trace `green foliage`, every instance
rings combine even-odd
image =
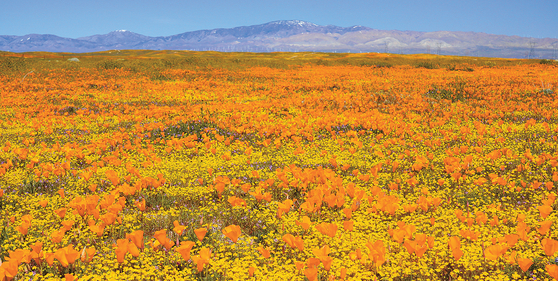
[[[4,75],[10,73],[17,72],[21,72],[26,70],[28,66],[28,64],[24,58],[4,57],[0,57],[0,74]]]
[[[58,114],[63,115],[73,115],[77,113],[78,108],[77,108],[74,106],[67,106],[58,111]]]
[[[210,273],[205,271],[201,273],[194,273],[197,271],[192,271],[194,272],[193,274],[196,278],[196,280],[205,281],[216,281],[227,280],[227,278],[222,274],[215,271],[213,271]]]
[[[463,102],[467,100],[466,94],[466,90],[465,90],[467,83],[463,78],[456,77],[452,82],[445,85],[435,85],[427,92],[423,95],[428,99],[432,99],[437,101],[444,100],[448,100],[452,102],[456,102],[458,101]]]
[[[29,178],[24,180],[21,186],[20,187],[20,193],[26,193],[30,194],[45,193],[53,192],[52,187],[52,185],[48,182],[42,180],[38,181],[36,181],[31,177]]]
[[[8,231],[8,226],[2,226],[2,230],[0,232],[0,253],[6,254],[8,253],[7,249],[3,248],[9,243],[4,243],[9,240]],[[4,260],[4,256],[0,256],[1,259]]]
[[[121,61],[116,60],[112,59],[108,59],[102,61],[97,64],[97,68],[101,70],[106,70],[123,68],[124,67],[124,63]]]
[[[160,73],[155,73],[152,77],[151,75],[151,80],[156,81],[170,81],[174,80],[173,78],[166,74],[159,72]]]
[[[350,64],[354,65],[366,67],[370,67],[383,68],[383,67],[388,68],[393,67],[393,64],[390,63],[385,61],[369,60],[362,60],[360,61],[358,60],[353,62]]]
[[[552,89],[548,88],[543,88],[545,89],[540,89],[539,92],[541,94],[547,95],[551,96],[549,95],[554,95],[554,91]]]
[[[144,197],[146,201],[146,206],[151,208],[160,209],[167,209],[176,205],[177,199],[176,197],[168,195],[169,194],[159,193],[149,193],[151,194],[146,194]]]
[[[465,71],[470,72],[474,71],[474,69],[468,66],[462,67],[457,66],[459,65],[454,64],[450,64],[445,68],[449,71]]]
[[[431,98],[435,100],[449,100],[453,102],[461,101],[465,100],[462,92],[456,91],[449,89],[444,89],[434,88],[425,93],[425,97]]]
[[[185,51],[119,50],[103,52],[74,54],[68,53],[26,53],[24,58],[19,54],[4,52],[0,58],[0,74],[5,75],[11,74],[19,75],[32,69],[37,73],[54,69],[64,69],[95,68],[102,71],[122,69],[131,73],[145,73],[150,79],[164,82],[178,79],[178,77],[171,77],[164,71],[170,69],[177,69],[195,71],[206,70],[218,68],[228,70],[239,70],[255,67],[263,67],[285,69],[307,65],[332,66],[347,66],[385,68],[403,65],[414,66],[418,68],[435,69],[442,67],[452,71],[473,71],[475,66],[487,67],[500,66],[510,66],[522,64],[541,64],[556,65],[552,60],[529,60],[443,56],[437,56],[420,54],[414,55],[405,55],[391,54],[387,56],[374,54],[328,53],[315,53],[309,52],[287,53],[232,53]],[[74,63],[66,60],[73,57],[79,59],[79,64]],[[187,75],[179,79],[192,79]]]
[[[430,61],[422,61],[424,62],[420,62],[415,65],[416,68],[436,69],[440,67],[436,64]]]
[[[553,60],[545,59],[541,59],[539,62],[539,64],[551,65],[555,65],[554,61]]]

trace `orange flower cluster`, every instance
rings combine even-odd
[[[283,279],[334,280],[481,279],[491,275],[504,279],[558,278],[558,236],[556,190],[558,183],[558,103],[557,94],[558,68],[547,63],[499,67],[470,65],[454,69],[427,69],[408,66],[383,67],[346,65],[330,66],[303,65],[287,69],[255,67],[234,71],[210,67],[194,70],[166,69],[154,74],[143,70],[85,68],[44,70],[31,73],[24,79],[0,75],[0,229],[0,281],[53,276],[72,278],[139,279]],[[381,55],[346,55],[362,59],[379,59]]]

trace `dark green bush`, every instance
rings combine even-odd
[[[436,69],[440,67],[438,65],[433,63],[433,62],[426,61],[424,62],[420,62],[415,65],[416,68]]]
[[[20,72],[25,70],[27,66],[27,63],[25,59],[21,58],[6,57],[2,57],[1,59],[0,57],[0,73],[2,73],[6,74],[16,72]]]
[[[124,63],[120,61],[109,59],[108,60],[104,60],[100,62],[97,64],[97,68],[103,70],[117,69],[122,68],[124,67]]]

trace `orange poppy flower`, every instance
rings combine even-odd
[[[428,236],[428,245],[431,250],[434,247],[435,243],[435,238],[432,236]]]
[[[175,249],[183,258],[186,262],[187,261],[190,259],[190,252],[193,247],[195,244],[194,242],[190,241],[182,241],[179,247]]]
[[[136,248],[143,249],[144,247],[144,240],[143,242],[144,236],[144,232],[141,230],[137,230],[129,234],[126,234],[126,239],[128,239],[138,247]]]
[[[427,240],[428,236],[426,234],[422,233],[416,233],[415,236],[415,241],[416,241],[418,245],[424,245]]]
[[[540,213],[540,216],[544,219],[546,219],[548,216],[553,210],[552,206],[544,205],[542,206],[538,206],[538,209]]]
[[[46,252],[45,253],[45,259],[50,267],[51,266],[52,266],[54,262],[55,257],[54,253]]]
[[[403,243],[404,238],[408,235],[404,229],[393,229],[395,230],[391,230],[392,238],[397,242],[400,244]]]
[[[546,220],[548,221],[543,221],[538,224],[542,225],[536,230],[542,235],[546,235],[550,229],[551,226],[553,222],[552,220]]]
[[[278,204],[277,217],[280,219],[283,213],[288,213],[291,208],[293,204],[293,201],[289,199],[287,199],[282,202],[279,202]]]
[[[118,239],[117,242],[117,247],[115,251],[117,259],[117,260],[119,263],[123,263],[125,258],[125,256],[128,252],[128,248],[129,240],[127,239]]]
[[[291,248],[295,248],[294,241],[294,236],[291,234],[284,234],[282,238],[284,242],[288,244]]]
[[[69,264],[73,264],[78,257],[81,256],[79,252],[73,249],[73,245],[69,244],[67,247],[59,249],[54,253],[54,257],[65,267],[68,267]]]
[[[297,226],[298,225],[306,231],[308,230],[311,224],[311,221],[309,217],[307,216],[303,216],[301,221],[296,221]]]
[[[270,256],[270,250],[261,246],[257,248],[257,249],[264,258],[268,259]]]
[[[247,205],[245,201],[245,200],[235,196],[230,196],[227,201],[231,204],[231,206],[235,207],[240,206],[240,207],[244,206],[248,206]]]
[[[128,243],[128,252],[134,257],[138,257],[140,254],[140,250],[138,248],[135,244],[136,243]]]
[[[333,260],[333,258],[329,256],[325,256],[320,259],[323,265],[325,270],[328,271],[330,270]]]
[[[420,256],[421,258],[428,249],[430,247],[426,244],[420,245],[417,243],[414,250],[415,255],[420,258]]]
[[[495,244],[488,247],[484,250],[484,255],[486,259],[492,260],[496,260],[507,251],[507,246],[499,244]]]
[[[498,215],[497,217],[495,214],[490,222],[490,225],[493,226],[493,227],[498,225],[499,223]]]
[[[16,260],[18,264],[21,263],[31,263],[32,253],[30,250],[17,249],[13,251],[8,251],[9,253],[9,257],[6,257],[7,260]]]
[[[156,231],[153,235],[153,237],[157,239],[157,240],[160,244],[164,244],[165,240],[166,238],[167,240],[167,231],[166,229],[162,229],[158,231]]]
[[[39,254],[42,252],[43,242],[38,241],[36,242],[35,243],[35,244],[30,245],[31,248],[34,253]]]
[[[314,255],[320,259],[321,259],[326,256],[328,256],[330,252],[330,249],[328,245],[326,245],[321,248],[316,248],[311,251],[315,254]]]
[[[488,219],[485,213],[481,211],[477,212],[476,213],[476,220],[477,224],[482,225],[484,225],[488,220]]]
[[[184,231],[186,227],[187,226],[180,225],[178,221],[176,219],[173,223],[174,226],[173,231],[179,236],[181,236]]]
[[[16,227],[16,228],[22,235],[26,235],[31,224],[27,221],[23,221],[20,226]]]
[[[316,267],[309,267],[304,270],[304,273],[306,277],[309,281],[313,281],[317,280],[318,270],[318,268]]]
[[[204,265],[209,263],[210,261],[211,256],[211,252],[210,250],[206,248],[202,248],[199,253],[198,255],[192,257],[192,259],[196,265],[197,267],[198,272],[199,272],[203,271]]]
[[[299,271],[303,269],[305,265],[305,263],[301,261],[295,261],[295,266],[296,264],[297,271]]]
[[[527,233],[528,233],[530,229],[526,224],[525,222],[521,221],[519,221],[519,217],[521,216],[518,216],[518,223],[516,229],[516,233],[522,240],[526,241],[528,240]]]
[[[105,175],[111,182],[113,186],[117,186],[120,182],[120,179],[117,173],[113,170],[107,170],[105,173]]]
[[[207,232],[207,229],[205,228],[197,228],[199,229],[195,229],[194,232],[199,241],[202,241],[204,238]]]
[[[73,226],[75,222],[72,220],[65,220],[67,221],[62,221],[61,223],[64,230],[65,231],[69,231]]]
[[[543,238],[541,242],[544,251],[547,256],[553,256],[558,250],[558,241],[556,240],[545,238]]]
[[[517,253],[516,251],[512,251],[506,258],[506,261],[511,264],[515,264],[517,259]]]
[[[459,241],[459,237],[455,236],[451,236],[448,242],[448,246],[449,244],[450,249],[456,249],[461,248],[461,242]]]
[[[63,219],[64,218],[67,211],[67,208],[60,208],[54,211],[59,217]]]
[[[448,243],[450,249],[454,258],[456,261],[460,259],[463,254],[462,250],[460,249],[461,245],[458,237],[457,236],[453,236],[449,238]]]
[[[508,244],[509,247],[513,247],[517,242],[519,238],[519,235],[515,234],[509,234],[504,236],[507,244]]]
[[[297,249],[302,252],[304,248],[304,242],[302,238],[303,237],[297,236],[294,239],[294,244]]]
[[[256,192],[249,192],[249,194],[255,197],[257,201],[265,200],[269,202],[271,201],[271,193],[267,192],[263,193],[261,193],[261,187],[260,186],[256,187]]]
[[[245,193],[248,193],[252,186],[250,185],[252,184],[246,183],[242,185],[241,188]]]
[[[386,259],[385,255],[386,251],[384,244],[381,240],[378,240],[373,243],[371,241],[369,242],[365,245],[370,251],[369,256],[372,261],[377,265],[375,266],[380,266],[384,263],[385,263]],[[360,251],[360,249],[357,249],[357,258]]]
[[[40,199],[39,204],[42,208],[45,208],[48,204],[48,200],[41,200]]]
[[[527,271],[533,263],[534,262],[530,259],[524,258],[518,258],[517,261],[518,265],[519,265],[523,272],[527,272]]]
[[[336,234],[338,226],[336,224],[332,223],[324,223],[326,222],[316,225],[316,228],[321,234],[326,235],[333,238]]]
[[[141,211],[145,211],[146,207],[146,203],[145,199],[141,199],[143,200],[141,202],[137,201],[135,201],[135,204],[137,208]]]
[[[309,267],[310,268],[319,266],[320,262],[321,263],[320,259],[316,258],[308,258],[306,263],[307,267]]]
[[[558,280],[558,265],[554,264],[547,264],[545,267],[546,270],[549,275],[556,280]]]
[[[256,269],[255,267],[251,266],[248,270],[249,276],[252,277],[253,277]]]
[[[241,230],[240,226],[236,225],[232,225],[225,227],[222,231],[224,235],[230,239],[235,243],[236,243],[238,239],[241,234]]]
[[[362,250],[361,252],[360,248],[358,248],[354,251],[349,253],[349,258],[353,261],[362,259]]]
[[[80,258],[82,262],[91,262],[96,252],[96,249],[92,246],[88,248],[86,246],[81,253],[81,257]]]
[[[349,232],[352,231],[353,231],[353,227],[354,221],[352,220],[348,220],[350,221],[344,221],[344,223],[343,223],[345,231]]]
[[[65,234],[66,233],[62,230],[58,230],[60,231],[54,231],[51,235],[51,241],[54,243],[60,243],[62,240]]]
[[[452,253],[453,256],[456,261],[457,261],[462,257],[464,253],[463,252],[460,248],[453,248],[455,249],[451,249]]]
[[[417,246],[416,242],[408,239],[406,239],[403,244],[403,245],[407,250],[409,254],[413,254],[415,251],[416,246]]]
[[[79,175],[86,181],[90,181],[89,180],[92,175],[91,171],[87,172],[83,172]]]
[[[89,229],[99,237],[101,237],[104,231],[105,225],[105,224],[101,222],[102,223],[96,224],[92,223],[94,224],[89,225]]]
[[[344,267],[340,269],[340,276],[341,280],[345,280],[346,278],[347,272],[347,268]]]
[[[116,220],[117,216],[113,213],[110,212],[105,214],[101,216],[100,217],[102,221],[103,221],[105,225],[112,225]]]
[[[304,243],[301,237],[295,237],[291,234],[284,234],[282,238],[284,242],[286,242],[292,249],[297,248],[301,251],[303,251],[304,247]]]

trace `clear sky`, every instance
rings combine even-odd
[[[339,0],[236,0],[232,1],[218,0],[195,1],[183,0],[158,1],[138,0],[0,0],[0,35],[52,34],[64,37],[75,38],[110,32],[123,29],[150,36],[165,36],[203,29],[224,28],[261,24],[277,20],[302,20],[321,25],[335,25],[343,27],[358,25],[385,30],[437,31],[443,30],[454,31],[470,31],[540,38],[549,37],[558,39],[558,0],[503,1],[479,0]]]

